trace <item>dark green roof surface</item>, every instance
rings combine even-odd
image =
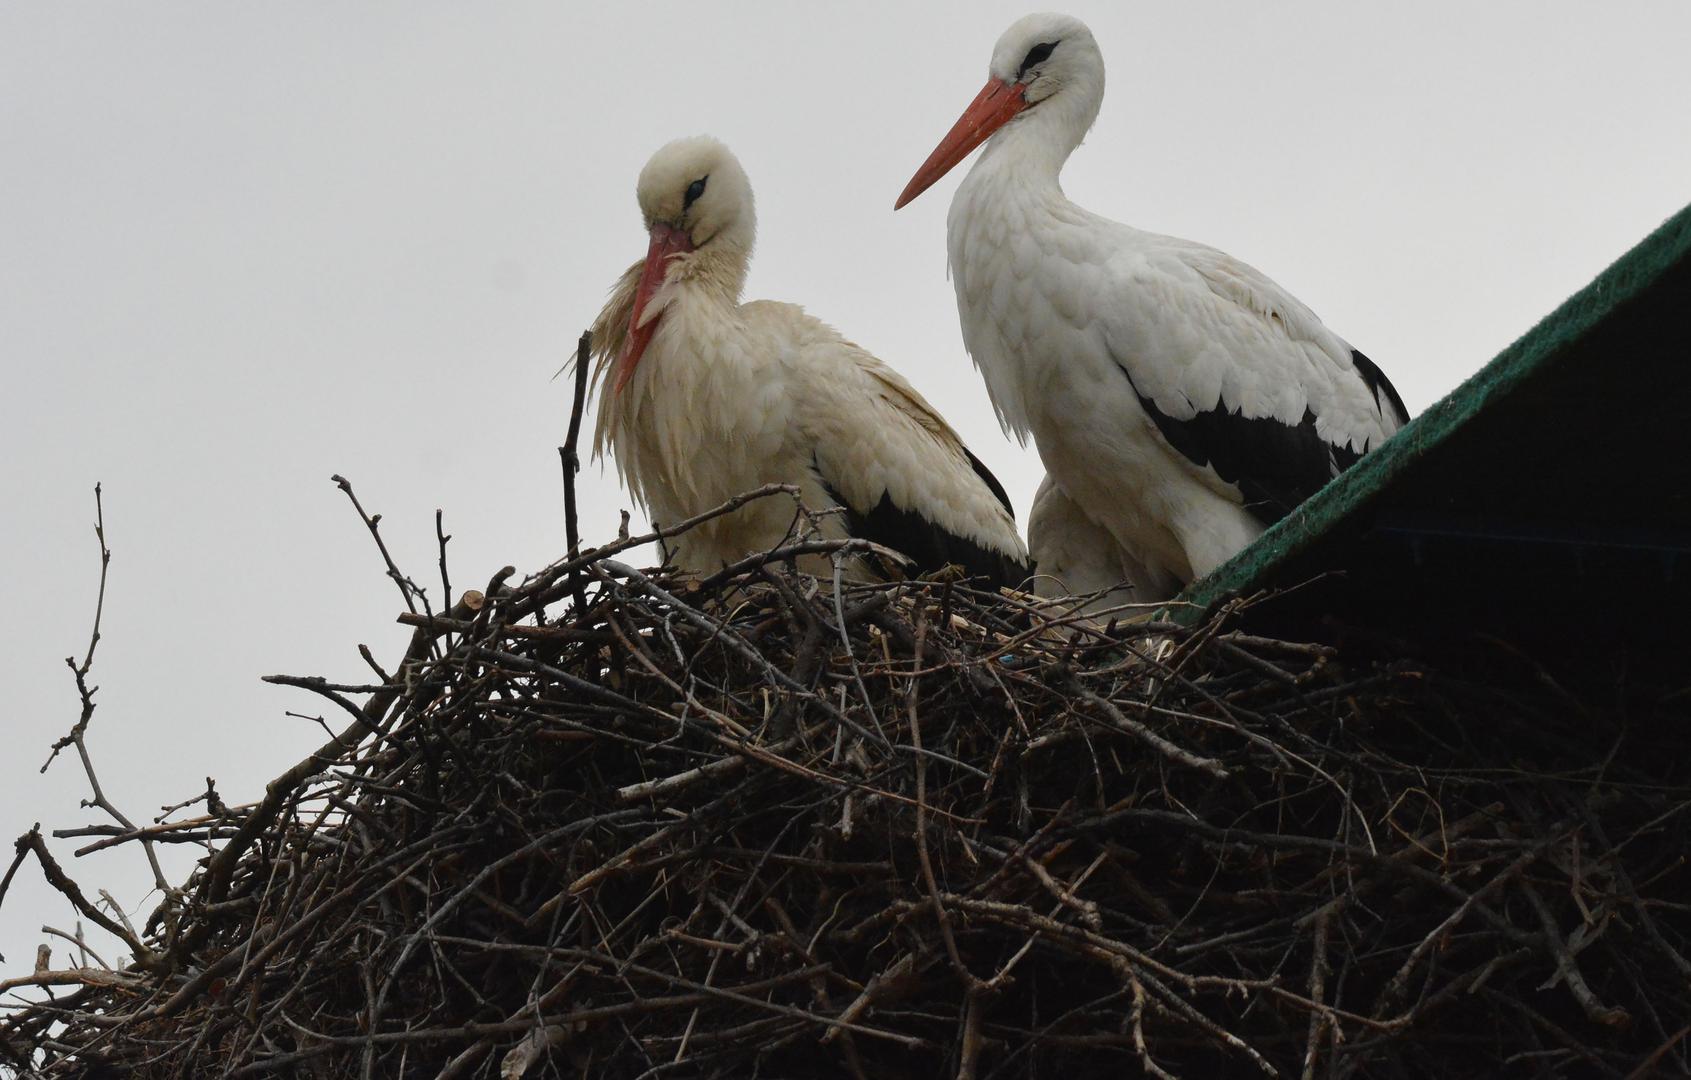
[[[1600,609],[1631,619],[1663,599],[1691,601],[1691,247],[1690,206],[1673,217],[1500,354],[1491,363],[1184,595],[1194,614],[1230,597],[1324,579],[1302,602],[1303,614],[1388,623],[1458,617],[1467,625],[1535,624],[1548,616],[1582,617]]]

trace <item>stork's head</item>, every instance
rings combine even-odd
[[[1056,13],[1042,13],[1024,16],[1005,31],[994,47],[987,83],[901,193],[894,209],[909,203],[1001,128],[1038,127],[1058,153],[1058,165],[1080,141],[1095,119],[1103,98],[1104,62],[1090,29],[1076,17]]]
[[[755,237],[755,210],[749,181],[736,158],[723,143],[705,135],[674,140],[658,150],[641,170],[636,192],[649,238],[648,252],[635,296],[629,330],[622,355],[618,359],[617,388],[627,383],[652,337],[675,288],[692,281],[720,291],[735,300],[743,286]]]

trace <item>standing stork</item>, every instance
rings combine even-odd
[[[983,142],[988,143],[952,199],[947,226],[948,254],[966,347],[982,373],[1001,422],[1024,442],[1032,434],[1049,476],[1030,519],[1029,544],[1039,569],[1071,577],[1061,585],[1075,592],[1125,580],[1142,601],[1162,600],[1223,562],[1409,420],[1402,400],[1377,366],[1322,324],[1310,309],[1257,270],[1213,248],[1113,222],[1070,203],[1058,184],[1062,167],[1097,117],[1104,90],[1104,64],[1094,37],[1081,21],[1063,14],[1037,14],[1013,23],[995,45],[985,86],[898,197],[895,209],[913,200]]]
[[[897,373],[798,306],[767,301],[740,303],[756,231],[752,189],[736,157],[718,140],[696,136],[673,141],[656,152],[639,175],[637,194],[649,238],[648,256],[622,275],[593,328],[600,392],[595,451],[611,453],[628,488],[658,522],[675,524],[767,483],[795,484],[804,505],[819,512],[822,535],[862,537],[903,553],[923,572],[954,564],[997,585],[1018,584],[1029,572],[1005,490],[915,389]],[[706,573],[789,539],[797,522],[790,502],[761,498],[678,536],[671,556],[681,568]],[[877,559],[851,565],[853,577],[878,575]],[[822,573],[831,567],[826,557],[810,557],[807,568]]]

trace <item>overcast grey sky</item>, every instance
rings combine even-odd
[[[0,837],[92,820],[73,759],[37,776],[48,745],[75,717],[76,696],[61,658],[84,647],[97,583],[91,487],[103,480],[112,563],[92,745],[110,796],[138,819],[195,793],[212,774],[230,803],[250,800],[321,738],[284,710],[322,711],[308,695],[259,683],[271,671],[363,680],[360,641],[388,664],[404,646],[397,595],[330,473],[349,476],[405,569],[433,581],[433,510],[445,509],[457,588],[479,585],[501,564],[537,569],[563,549],[558,460],[569,390],[551,377],[621,270],[644,253],[633,180],[651,151],[674,136],[709,131],[736,149],[757,190],[761,235],[748,293],[802,303],[909,375],[1003,479],[1024,514],[1040,473],[1034,453],[1004,441],[961,345],[944,256],[944,212],[962,170],[896,216],[892,199],[983,82],[991,45],[1023,3],[383,4],[0,4],[0,507],[4,738],[0,755]],[[1094,29],[1110,68],[1103,116],[1064,177],[1070,197],[1108,216],[1217,245],[1267,271],[1386,369],[1416,412],[1446,392],[1691,197],[1689,4],[1229,2],[1073,4]],[[31,864],[0,908],[0,977],[29,968],[41,924],[73,921]],[[105,885],[140,915],[152,907],[142,860],[124,853],[75,861],[63,840],[52,847],[87,887]],[[583,480],[587,539],[607,537],[626,498],[596,467]],[[193,854],[175,851],[169,866],[179,880]]]

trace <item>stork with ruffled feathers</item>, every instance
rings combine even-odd
[[[1098,115],[1104,88],[1103,58],[1089,28],[1069,15],[1039,14],[1016,21],[994,46],[987,84],[904,189],[895,208],[910,202],[983,142],[987,145],[953,197],[947,223],[949,261],[965,342],[1005,428],[1024,441],[1032,435],[1048,473],[1029,522],[1029,545],[1047,591],[1090,591],[1126,581],[1137,600],[1158,602],[1214,569],[1409,420],[1403,402],[1379,368],[1323,324],[1308,307],[1254,268],[1205,245],[1131,228],[1078,207],[1061,192],[1059,173]]]
[[[649,239],[647,257],[624,272],[593,327],[600,387],[595,451],[612,455],[627,486],[656,522],[674,524],[769,483],[794,484],[825,537],[859,536],[901,553],[923,572],[954,564],[994,585],[1018,585],[1029,570],[1005,490],[920,394],[896,372],[796,305],[766,301],[740,303],[756,232],[751,186],[735,155],[713,138],[680,138],[657,151],[640,174],[636,193]],[[680,568],[707,573],[788,540],[798,525],[791,502],[764,497],[677,536],[670,554]],[[882,560],[858,558],[845,567],[850,578],[882,576]],[[826,556],[810,556],[801,563],[819,575],[833,572]]]

